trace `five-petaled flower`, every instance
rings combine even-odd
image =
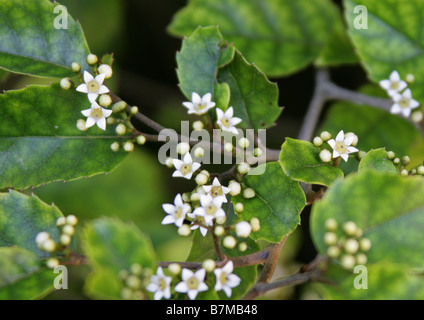
[[[225,112],[218,108],[216,109],[217,115],[217,123],[220,128],[224,131],[227,131],[237,135],[239,133],[238,132],[235,126],[240,123],[242,119],[233,116],[234,112],[233,107],[229,107]]]
[[[183,102],[183,106],[187,108],[188,110],[188,114],[194,114],[201,115],[205,114],[208,110],[214,107],[215,107],[215,102],[210,101],[212,97],[211,93],[207,93],[202,97],[200,97],[198,93],[193,92],[192,95],[192,102]]]
[[[219,197],[223,200],[221,201],[225,203],[227,202],[226,196],[230,191],[229,187],[222,186],[218,179],[214,178],[212,185],[206,185],[202,186],[204,191],[209,194],[213,197]]]
[[[97,98],[100,94],[108,93],[110,91],[109,90],[103,83],[106,75],[101,73],[94,78],[91,74],[86,71],[84,71],[84,83],[80,85],[76,88],[77,91],[88,94],[88,97],[89,101],[93,103]]]
[[[223,197],[213,197],[209,194],[207,195],[200,195],[200,207],[196,208],[193,212],[194,215],[203,217],[204,221],[206,225],[213,225],[213,220],[221,217],[225,217],[225,213],[222,207]]]
[[[389,79],[386,79],[379,82],[381,87],[386,90],[389,96],[393,96],[395,94],[400,92],[406,88],[408,84],[404,81],[400,79],[400,77],[399,73],[395,70],[391,74]]]
[[[409,117],[412,109],[417,108],[420,104],[416,100],[412,99],[412,95],[410,89],[406,89],[402,94],[396,93],[392,96],[393,101],[395,102],[392,106],[391,110],[390,110],[392,114],[402,113],[405,117]]]
[[[354,141],[355,137],[354,135],[351,135],[345,138],[344,132],[342,129],[337,135],[335,140],[333,139],[329,140],[328,143],[333,149],[333,158],[337,158],[340,157],[347,162],[349,157],[349,154],[352,153],[356,152],[359,150],[356,148],[351,146],[353,141]]]
[[[202,292],[208,290],[208,286],[204,282],[206,272],[203,268],[198,270],[194,272],[188,269],[184,268],[182,271],[182,281],[177,284],[175,288],[175,292],[186,293],[190,300],[194,300],[199,292]]]
[[[173,162],[174,166],[177,170],[173,173],[172,177],[182,177],[190,180],[194,172],[200,168],[200,163],[194,162],[193,161],[191,156],[190,153],[186,153],[182,161],[178,159],[173,159]]]
[[[177,194],[174,200],[174,205],[170,204],[164,204],[162,205],[163,209],[168,215],[162,220],[162,224],[174,224],[178,227],[181,227],[186,216],[189,212],[191,208],[191,206],[190,205],[183,202],[181,194]]]
[[[96,124],[100,129],[105,130],[106,128],[106,118],[110,116],[112,114],[112,110],[105,109],[101,107],[94,101],[93,100],[91,107],[91,108],[81,111],[81,112],[87,119],[85,123],[85,128],[88,128]]]
[[[162,267],[158,267],[156,275],[152,275],[150,279],[151,282],[149,284],[146,288],[149,292],[154,292],[154,300],[159,300],[163,298],[168,299],[171,297],[171,291],[170,286],[172,279],[173,278],[169,276],[165,276],[164,271],[163,273]]]
[[[216,281],[215,290],[218,291],[223,290],[227,296],[227,297],[231,297],[232,293],[232,288],[236,287],[240,284],[241,280],[238,276],[232,273],[234,268],[233,267],[233,262],[229,260],[224,267],[215,269],[214,272],[216,277]]]

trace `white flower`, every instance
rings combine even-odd
[[[406,117],[409,117],[412,109],[417,108],[420,104],[416,100],[412,99],[412,95],[410,89],[406,89],[402,94],[396,93],[392,96],[394,103],[390,111],[390,112],[394,114],[401,113]]]
[[[225,213],[222,207],[222,197],[213,197],[209,194],[207,195],[200,195],[200,202],[201,206],[195,209],[193,212],[194,215],[203,217],[206,225],[212,225],[214,219],[221,217],[225,217]]]
[[[184,203],[182,199],[181,194],[177,194],[174,200],[174,205],[170,204],[164,204],[162,205],[163,209],[168,215],[162,220],[162,224],[174,224],[178,227],[181,227],[185,218],[187,213],[189,213],[191,206],[188,204]]]
[[[201,98],[198,93],[193,92],[192,95],[192,102],[183,102],[183,104],[188,110],[188,114],[193,114],[202,115],[206,113],[207,111],[215,106],[215,102],[212,102],[211,99],[212,96],[210,92],[206,94]]]
[[[177,170],[173,173],[172,177],[183,177],[190,180],[194,172],[200,168],[200,163],[194,162],[193,161],[191,156],[190,153],[186,153],[182,161],[178,159],[173,159],[173,162],[174,166]]]
[[[171,294],[170,286],[172,279],[173,278],[169,276],[165,276],[163,272],[162,267],[158,267],[156,275],[152,275],[150,280],[150,284],[145,288],[150,292],[154,292],[154,300],[159,300],[163,298],[168,299],[170,298]]]
[[[214,270],[215,275],[216,277],[216,281],[215,290],[218,291],[223,290],[227,296],[227,297],[231,297],[232,293],[232,288],[236,287],[240,284],[241,280],[237,275],[233,274],[232,273],[234,268],[233,267],[233,263],[234,262],[230,261],[222,268],[218,268]]]
[[[344,132],[345,131],[341,130],[336,137],[336,140],[332,139],[328,141],[328,143],[333,149],[333,158],[341,157],[343,160],[348,161],[349,154],[355,152],[359,151],[358,150],[357,148],[351,146],[352,143],[354,139],[354,136],[352,135],[346,138],[345,137]]]
[[[384,80],[380,81],[380,86],[387,91],[388,95],[391,96],[402,91],[403,90],[407,87],[407,83],[405,81],[401,80],[398,72],[397,71],[393,71],[390,76],[390,80]]]
[[[80,85],[76,88],[77,91],[88,94],[88,98],[90,102],[94,102],[100,94],[108,93],[109,90],[103,83],[106,75],[101,73],[94,78],[91,74],[86,71],[84,71],[84,83]]]
[[[233,107],[229,107],[225,112],[218,108],[216,109],[217,115],[217,123],[218,125],[222,130],[230,132],[237,135],[238,133],[237,128],[234,126],[238,124],[243,120],[237,117],[233,117],[234,112]]]
[[[85,124],[85,128],[89,128],[95,124],[104,131],[106,128],[106,118],[110,116],[112,114],[112,110],[105,109],[101,107],[94,101],[93,100],[91,107],[91,108],[81,111],[82,114],[87,117],[86,123]]]
[[[195,272],[185,268],[182,271],[182,281],[176,285],[175,290],[177,292],[183,293],[187,293],[190,300],[194,300],[199,292],[202,292],[208,290],[208,286],[204,282],[206,272],[203,268],[198,270]]]
[[[213,198],[218,197],[222,198],[222,202],[226,203],[227,202],[226,195],[232,190],[229,188],[221,185],[221,184],[217,178],[216,177],[213,181],[212,185],[203,186],[203,190],[207,193],[211,195]]]

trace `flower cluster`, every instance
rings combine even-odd
[[[360,151],[355,147],[358,142],[358,137],[354,133],[350,132],[346,134],[341,130],[338,134],[334,140],[330,133],[326,131],[322,132],[320,136],[315,137],[313,140],[314,145],[322,148],[320,155],[320,159],[324,162],[329,162],[333,159],[341,158],[347,162],[350,154]],[[325,141],[333,150],[332,154],[330,151],[323,147]]]
[[[387,158],[392,161],[402,176],[415,175],[424,175],[424,165],[419,165],[418,167],[412,168],[408,170],[407,167],[411,164],[411,160],[409,156],[397,157],[394,151],[388,151],[387,154]]]
[[[56,222],[56,225],[60,233],[59,238],[59,242],[55,241],[48,232],[44,231],[41,232],[36,235],[35,241],[39,249],[45,252],[52,254],[65,250],[71,243],[73,234],[75,233],[75,227],[78,223],[78,219],[74,215],[70,215],[66,217],[59,217]],[[58,257],[50,257],[46,262],[47,267],[54,268],[60,264]]]
[[[365,253],[371,249],[371,241],[367,238],[362,237],[363,233],[361,229],[357,227],[355,223],[351,221],[345,222],[342,226],[343,235],[339,238],[337,234],[338,224],[335,219],[330,218],[326,220],[325,227],[327,231],[324,235],[324,242],[328,247],[327,254],[330,258],[338,260],[342,267],[349,270],[353,269],[356,264],[365,265],[367,262],[367,257]]]
[[[399,74],[396,70],[391,73],[390,78],[380,81],[380,86],[385,89],[387,93],[392,99],[394,103],[391,108],[391,113],[396,114],[402,113],[406,117],[410,117],[412,109],[416,108],[421,104],[413,99],[412,96],[411,90],[407,87],[407,83],[401,79]]]
[[[118,274],[118,278],[123,282],[123,287],[120,293],[122,299],[127,300],[142,300],[146,298],[143,288],[149,289],[145,286],[150,282],[150,278],[153,271],[149,268],[143,268],[139,263],[134,263],[130,266],[129,270],[125,269],[120,270]]]

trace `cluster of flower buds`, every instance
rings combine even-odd
[[[387,154],[387,158],[392,161],[399,171],[399,172],[402,176],[415,175],[424,175],[424,165],[420,165],[417,167],[409,169],[406,168],[411,164],[411,160],[409,156],[397,157],[394,151],[388,151]]]
[[[335,139],[332,139],[332,135],[327,131],[321,132],[320,136],[316,136],[313,140],[313,144],[317,147],[322,148],[319,156],[322,161],[326,163],[333,161],[340,158],[347,162],[350,154],[360,151],[355,147],[358,142],[358,137],[354,133],[350,132],[345,134],[342,129],[337,135]],[[326,144],[334,150],[332,152],[327,149]]]
[[[37,234],[35,241],[39,249],[43,251],[51,254],[62,251],[71,244],[73,234],[75,233],[75,227],[78,223],[78,219],[74,215],[70,215],[66,217],[59,217],[56,222],[56,225],[60,232],[58,242],[55,241],[48,232],[44,231]],[[60,264],[58,257],[49,257],[46,262],[47,267],[54,268]]]
[[[339,238],[338,233],[339,225],[335,219],[330,218],[326,220],[325,227],[327,231],[324,235],[324,243],[328,246],[327,250],[327,254],[330,258],[338,260],[342,267],[348,270],[352,270],[355,265],[365,265],[367,262],[367,257],[365,253],[371,249],[371,241],[367,238],[362,237],[363,233],[362,231],[354,222],[350,221],[345,222],[342,226],[342,234]]]
[[[143,268],[139,263],[132,263],[129,269],[123,269],[118,273],[118,277],[123,283],[123,287],[120,294],[122,299],[127,300],[143,300],[147,298],[143,290],[149,283],[152,272],[151,268]]]

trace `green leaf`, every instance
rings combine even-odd
[[[155,266],[155,254],[149,238],[145,235],[133,224],[127,224],[117,219],[107,218],[103,218],[92,221],[85,229],[83,236],[83,245],[84,251],[94,269],[105,269],[113,272],[117,275],[119,271],[124,269],[128,270],[133,263],[139,263],[142,267],[153,269]]]
[[[85,60],[89,52],[80,24],[74,21],[71,16],[61,10],[57,13],[53,13],[57,5],[46,0],[29,1],[25,0],[5,0],[0,2],[0,53],[0,67],[18,73],[26,73],[38,76],[53,77],[65,77],[74,75],[71,69],[72,61],[81,64],[83,70],[91,70]],[[62,23],[67,18],[67,29],[55,29],[55,22]]]
[[[342,15],[338,14],[336,19],[334,19],[334,31],[322,53],[314,63],[319,67],[338,66],[344,64],[354,64],[359,62],[358,56],[355,54],[354,49],[341,16]]]
[[[31,86],[21,90],[7,92],[0,96],[0,115],[2,122],[0,129],[0,188],[10,187],[19,188],[24,188],[58,180],[69,180],[111,171],[126,155],[125,151],[113,152],[110,148],[111,143],[120,139],[127,139],[128,137],[118,137],[113,127],[108,125],[107,131],[103,131],[95,126],[84,132],[77,129],[76,125],[77,119],[84,118],[80,111],[90,107],[87,97],[73,90],[62,90],[57,84],[50,87],[38,86]]]
[[[409,85],[414,98],[424,104],[424,39],[421,34],[424,5],[423,0],[410,0],[406,1],[388,0],[383,1],[377,0],[345,0],[345,14],[350,29],[349,33],[359,56],[371,80],[378,82],[384,79],[388,79],[392,71],[397,70],[403,79],[409,74],[414,74],[415,82]],[[355,28],[355,22],[361,22],[361,12],[355,13],[354,8],[359,5],[365,6],[368,12],[368,29]]]
[[[287,176],[278,162],[270,162],[251,170],[244,180],[246,186],[254,189],[256,193],[255,197],[250,199],[246,199],[241,195],[232,198],[233,203],[241,202],[244,206],[244,210],[241,216],[243,220],[249,221],[251,218],[256,217],[260,220],[261,229],[250,236],[254,239],[263,239],[275,243],[279,242],[288,234],[294,231],[300,222],[300,213],[303,209],[306,203],[305,194],[297,181],[294,181]],[[264,171],[262,174],[254,174]]]
[[[228,101],[229,95],[228,86],[223,87],[217,83],[217,73],[219,68],[224,66],[230,62],[233,58],[235,50],[233,45],[229,45],[225,43],[217,27],[208,27],[202,28],[198,27],[188,38],[184,39],[181,50],[177,55],[177,62],[178,66],[177,73],[180,84],[180,88],[186,97],[191,101],[193,91],[202,96],[207,93],[212,93],[214,98],[217,92],[221,95],[227,96],[223,99]]]
[[[372,247],[367,254],[369,263],[382,261],[405,264],[411,267],[422,267],[423,261],[424,244],[421,238],[424,222],[424,180],[420,177],[405,177],[372,170],[365,170],[358,174],[351,175],[342,181],[336,181],[328,190],[323,198],[313,206],[311,217],[311,233],[314,242],[320,253],[326,253],[326,246],[323,240],[325,232],[325,221],[329,218],[333,218],[341,225],[347,221],[353,221],[364,231],[363,237],[371,239]],[[338,236],[342,237],[342,232],[339,227]]]
[[[103,300],[121,300],[121,291],[124,287],[124,283],[118,278],[117,274],[107,269],[99,269],[89,274],[86,280],[84,289],[87,294],[91,297]]]
[[[198,229],[193,233],[192,246],[186,261],[197,262],[202,262],[207,259],[211,259],[216,260],[217,258],[216,252],[212,236],[209,232],[204,238]],[[239,276],[241,279],[240,285],[232,289],[232,294],[231,299],[240,299],[246,293],[256,281],[257,273],[257,266],[249,266],[247,267],[235,268],[233,273]],[[246,239],[247,249],[245,252],[240,252],[237,247],[234,249],[227,249],[221,246],[222,252],[229,257],[235,257],[242,256],[254,253],[260,250],[259,246],[251,239]],[[208,283],[209,288],[213,288],[216,282],[215,276],[211,272],[208,276]],[[228,299],[226,295],[222,292],[218,292],[220,299]]]
[[[281,76],[293,73],[305,67],[319,56],[333,31],[333,22],[339,13],[331,1],[323,0],[254,0],[250,1],[242,0],[193,0],[176,14],[168,28],[169,32],[176,36],[187,36],[198,26],[218,25],[225,39],[233,43],[241,51],[248,61],[252,61],[269,76]]]
[[[359,165],[359,171],[370,169],[392,173],[397,173],[398,171],[392,161],[387,158],[387,153],[385,148],[378,149],[369,151],[366,155],[361,161]]]
[[[106,54],[102,56],[101,60],[102,64],[106,64],[110,66],[112,66],[115,60],[114,57],[114,53],[109,53],[111,54]]]
[[[41,298],[53,290],[54,279],[57,275],[51,270],[43,266],[39,257],[34,253],[19,247],[0,247],[0,300],[24,300]]]
[[[233,61],[225,67],[219,71],[218,80],[221,83],[227,83],[231,91],[231,95],[229,105],[233,106],[235,115],[243,120],[238,126],[241,128],[255,128],[253,129],[267,128],[273,125],[275,121],[281,113],[281,109],[278,105],[278,88],[276,84],[269,81],[263,72],[262,72],[254,65],[247,62],[243,57],[240,52],[236,51]]]
[[[319,156],[320,152],[320,148],[315,147],[311,142],[287,138],[282,147],[279,160],[286,174],[292,179],[312,184],[316,184],[328,186],[334,182],[337,178],[343,178],[344,174],[340,169],[328,163],[323,163]]]
[[[326,275],[334,284],[327,284],[321,283],[313,285],[325,299],[338,300],[418,300],[424,299],[424,279],[416,275],[412,275],[405,266],[401,265],[384,263],[379,263],[367,266],[367,289],[355,289],[354,284],[355,278],[359,276],[357,280],[360,284],[363,283],[364,272],[360,271],[356,274],[345,270],[339,267],[332,265]]]
[[[45,231],[49,232],[52,238],[57,241],[59,240],[59,232],[56,226],[56,220],[63,215],[57,207],[53,205],[47,205],[34,195],[27,196],[15,191],[12,190],[8,193],[0,193],[0,246],[19,246],[35,253],[43,258],[50,255],[38,249],[35,241],[36,235],[40,232]]]

